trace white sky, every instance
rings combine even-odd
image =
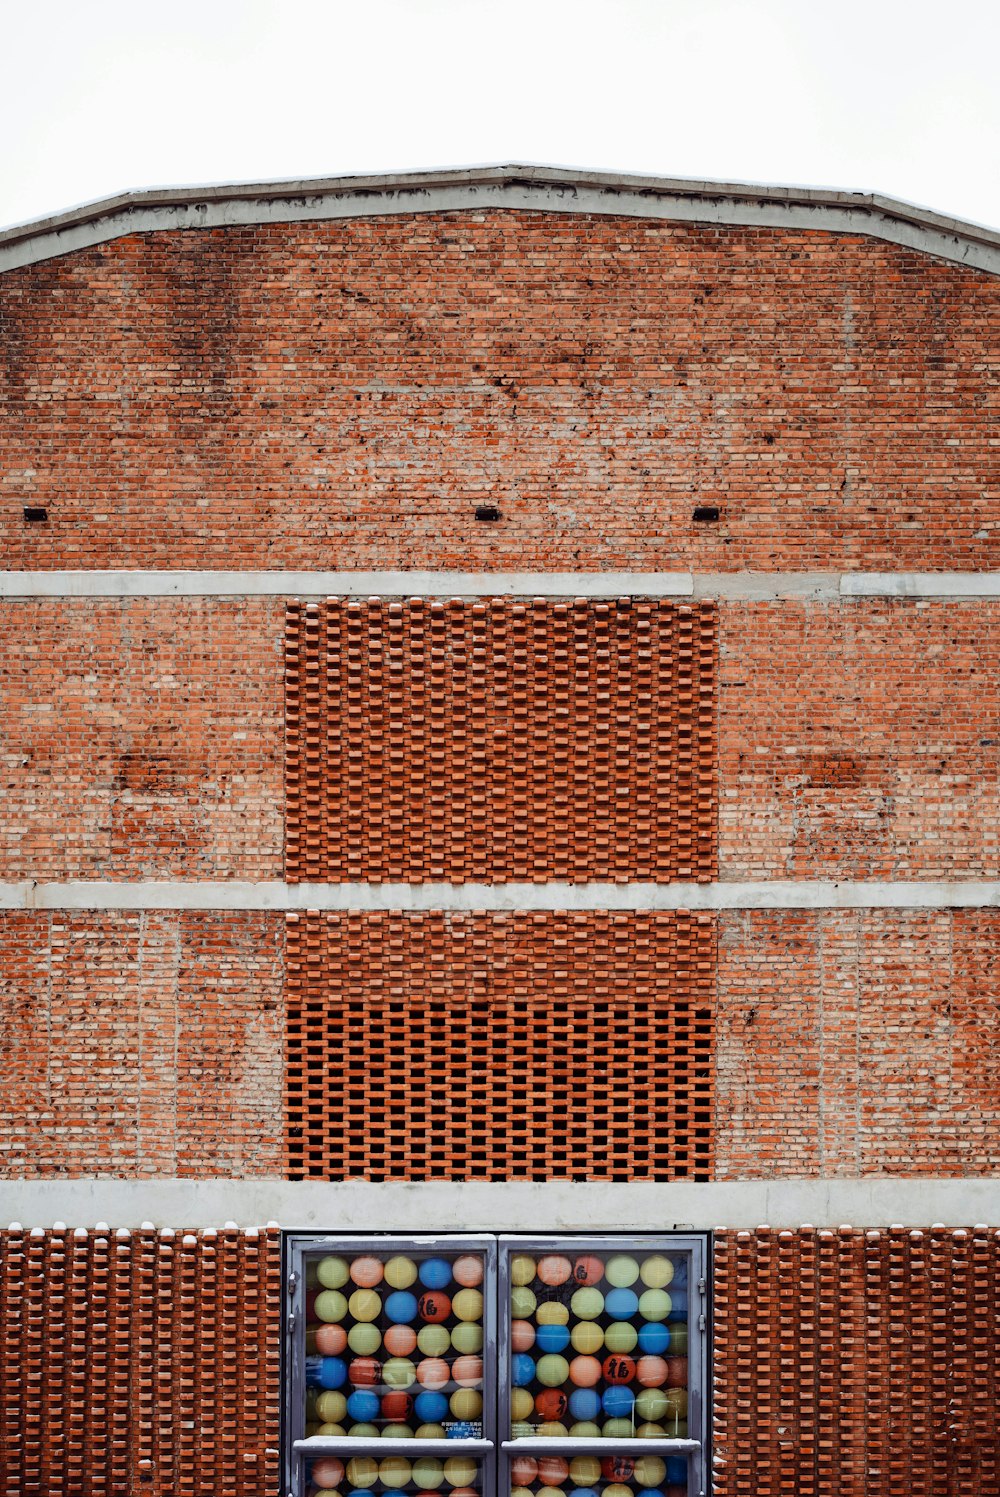
[[[1000,227],[1000,0],[483,0],[34,0],[0,0],[4,74],[0,100],[0,224],[16,223],[131,187],[258,180],[507,161],[534,162],[658,174],[878,190],[969,219]]]

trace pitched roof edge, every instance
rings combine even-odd
[[[170,229],[502,207],[764,226],[808,227],[831,232],[867,234],[1000,275],[1000,232],[877,193],[791,186],[680,179],[522,164],[505,165],[253,183],[157,188],[125,192],[0,231],[0,272],[102,243],[129,233]]]

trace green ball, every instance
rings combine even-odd
[[[436,1490],[442,1486],[444,1481],[444,1471],[442,1462],[436,1458],[423,1456],[418,1458],[413,1464],[412,1475],[412,1481],[414,1485],[423,1490]]]
[[[349,1276],[349,1264],[344,1258],[337,1256],[327,1256],[320,1260],[316,1269],[317,1280],[326,1289],[338,1289],[348,1282]]]
[[[415,1436],[416,1439],[441,1439],[445,1438],[445,1432],[442,1424],[436,1423],[428,1423],[422,1425],[417,1428]]]
[[[668,1409],[668,1400],[665,1390],[658,1388],[643,1388],[637,1395],[635,1403],[636,1414],[643,1420],[658,1422],[662,1421]]]
[[[639,1265],[635,1259],[628,1255],[616,1255],[608,1260],[605,1267],[605,1276],[608,1282],[616,1287],[630,1287],[639,1276]]]
[[[448,1332],[444,1326],[439,1324],[430,1324],[421,1328],[417,1335],[417,1346],[423,1355],[436,1357],[440,1356],[449,1348],[451,1340]]]
[[[613,1418],[608,1420],[603,1424],[601,1432],[604,1438],[628,1438],[632,1436],[634,1427],[631,1420],[624,1418]]]
[[[341,1422],[346,1415],[347,1407],[347,1398],[341,1391],[325,1390],[319,1394],[316,1400],[316,1411],[323,1422]]]
[[[418,1272],[416,1264],[410,1259],[402,1255],[391,1258],[385,1265],[384,1278],[387,1284],[394,1289],[407,1289],[416,1281]]]
[[[599,1437],[601,1432],[599,1427],[595,1422],[587,1421],[582,1421],[572,1425],[569,1432],[571,1437],[576,1438],[590,1438]]]
[[[382,1339],[381,1334],[376,1326],[370,1323],[361,1322],[354,1325],[348,1334],[347,1338],[349,1347],[358,1355],[368,1356],[373,1354],[380,1348]]]
[[[640,1268],[640,1278],[647,1287],[654,1288],[665,1288],[672,1280],[674,1276],[674,1265],[668,1258],[661,1254],[656,1254],[644,1260]],[[656,1485],[654,1482],[648,1485]]]
[[[327,1323],[339,1323],[346,1317],[348,1308],[348,1302],[344,1295],[337,1290],[325,1290],[317,1295],[315,1302],[315,1313],[318,1319]]]
[[[389,1438],[404,1439],[413,1438],[413,1431],[410,1426],[403,1424],[389,1424],[384,1426],[382,1433],[382,1438],[391,1439]]]
[[[376,1425],[368,1422],[363,1422],[351,1426],[349,1430],[349,1436],[353,1438],[379,1438],[380,1432]]]
[[[538,1361],[536,1368],[536,1377],[539,1382],[548,1387],[559,1387],[566,1383],[569,1377],[569,1368],[567,1360],[563,1356],[556,1354],[548,1354],[542,1356]]]
[[[619,1355],[630,1352],[636,1347],[638,1340],[638,1333],[635,1326],[629,1322],[612,1322],[605,1330],[605,1345],[608,1351]]]
[[[521,1286],[513,1286],[511,1292],[511,1306],[513,1318],[518,1319],[530,1318],[534,1313],[537,1303],[536,1297],[531,1289]]]
[[[476,1353],[482,1350],[483,1342],[483,1329],[481,1324],[468,1321],[460,1321],[454,1328],[451,1334],[451,1343],[455,1350],[464,1354]],[[421,1341],[418,1335],[418,1346]]]
[[[601,1314],[604,1308],[604,1296],[597,1288],[585,1286],[575,1290],[571,1300],[571,1309],[576,1319],[587,1321],[596,1320]]]
[[[412,1386],[416,1378],[416,1370],[413,1362],[408,1359],[396,1357],[388,1359],[382,1366],[382,1381],[387,1387],[397,1390],[404,1390]]]
[[[639,1314],[647,1321],[652,1322],[665,1320],[670,1312],[672,1305],[671,1295],[664,1289],[651,1288],[646,1290],[639,1298]]]

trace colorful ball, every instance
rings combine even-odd
[[[451,1338],[448,1332],[442,1325],[434,1324],[427,1324],[421,1328],[416,1337],[416,1345],[424,1356],[441,1356],[448,1350],[451,1344]]]
[[[317,1396],[316,1403],[316,1412],[324,1422],[340,1422],[346,1417],[346,1397],[342,1392],[324,1391]]]
[[[575,1421],[594,1420],[600,1411],[601,1405],[600,1396],[594,1388],[586,1387],[579,1387],[574,1389],[570,1395],[568,1404],[570,1413]],[[580,1481],[593,1479],[580,1477]]]
[[[346,1260],[339,1256],[328,1256],[320,1259],[316,1266],[316,1275],[318,1283],[325,1289],[334,1290],[342,1288],[348,1281],[350,1274],[350,1267]]]
[[[668,1369],[666,1361],[660,1356],[647,1355],[640,1358],[636,1366],[636,1377],[639,1383],[646,1387],[660,1387],[666,1382]]]
[[[644,1260],[640,1267],[640,1277],[644,1285],[650,1288],[664,1288],[670,1284],[674,1277],[674,1266],[670,1259],[659,1253]]]
[[[398,1390],[405,1390],[412,1386],[416,1378],[416,1369],[414,1364],[410,1359],[394,1357],[385,1361],[382,1366],[382,1380],[387,1387]]]
[[[665,1325],[653,1323],[640,1326],[638,1333],[638,1343],[640,1348],[644,1353],[661,1354],[667,1350],[671,1343],[671,1332]]]
[[[418,1272],[416,1264],[407,1257],[399,1255],[392,1258],[385,1264],[384,1273],[385,1281],[392,1289],[401,1290],[407,1289],[416,1281]]]
[[[514,1286],[511,1291],[511,1311],[513,1317],[524,1319],[530,1318],[536,1310],[537,1302],[536,1296],[530,1288],[518,1286]]]
[[[559,1301],[544,1301],[537,1306],[536,1319],[539,1325],[563,1325],[568,1323],[569,1317],[569,1309]]]
[[[605,1330],[605,1345],[608,1351],[621,1355],[629,1353],[635,1349],[638,1339],[638,1334],[634,1325],[629,1321],[613,1322]]]
[[[513,1420],[526,1421],[534,1410],[534,1397],[528,1389],[522,1386],[516,1386],[512,1388],[510,1396],[511,1414]]]
[[[563,1356],[556,1354],[546,1354],[539,1358],[536,1367],[536,1378],[543,1386],[552,1388],[557,1387],[566,1382],[569,1376],[569,1364]]]
[[[428,1323],[437,1324],[442,1323],[451,1315],[452,1303],[447,1295],[438,1290],[432,1290],[423,1294],[418,1301],[418,1308],[421,1319]],[[459,1294],[473,1294],[479,1291],[463,1290]]]
[[[549,1423],[560,1421],[567,1410],[568,1404],[568,1397],[561,1387],[545,1387],[538,1394],[535,1400],[535,1407],[539,1416],[544,1422]]]
[[[636,1364],[631,1357],[616,1354],[612,1354],[605,1359],[603,1365],[603,1374],[605,1381],[609,1384],[626,1384],[631,1382],[636,1374]]]
[[[686,1388],[688,1381],[688,1358],[684,1356],[671,1356],[666,1359],[667,1373],[666,1383],[669,1388]]]
[[[544,1485],[537,1488],[535,1497],[566,1497],[565,1491],[561,1488],[547,1485]]]
[[[476,1288],[463,1288],[458,1291],[451,1302],[451,1308],[457,1320],[464,1321],[480,1321],[483,1313],[483,1294]]]
[[[634,1470],[636,1479],[643,1488],[650,1488],[657,1487],[665,1478],[667,1469],[666,1463],[662,1458],[652,1455],[644,1455],[636,1458]]]
[[[527,1255],[516,1255],[511,1258],[510,1265],[510,1278],[512,1285],[517,1286],[529,1285],[534,1279],[536,1275],[536,1267],[535,1260]]]
[[[536,1268],[536,1275],[541,1282],[551,1287],[557,1286],[567,1282],[571,1277],[573,1266],[569,1259],[561,1255],[547,1255],[538,1260]]]
[[[412,1469],[411,1463],[406,1457],[399,1455],[391,1455],[382,1459],[379,1463],[379,1479],[386,1487],[401,1488],[406,1486],[410,1480]]]
[[[569,1474],[569,1463],[563,1456],[553,1455],[545,1455],[538,1458],[538,1479],[547,1485],[558,1485],[565,1481]]]
[[[615,1255],[607,1261],[605,1268],[605,1276],[611,1285],[618,1288],[625,1288],[634,1284],[639,1275],[639,1263],[629,1255]]]
[[[348,1313],[348,1302],[345,1296],[337,1290],[324,1290],[316,1296],[314,1312],[319,1321],[330,1323],[342,1322]]]
[[[601,1258],[591,1255],[585,1255],[577,1258],[573,1264],[572,1278],[574,1283],[579,1286],[597,1285],[604,1276],[604,1263]]]
[[[375,1357],[363,1356],[354,1359],[350,1364],[348,1372],[348,1379],[354,1387],[374,1387],[380,1381],[381,1369],[381,1364]]]
[[[638,1394],[635,1401],[636,1414],[643,1420],[661,1422],[665,1416],[668,1408],[666,1392],[661,1388],[642,1388]]]
[[[475,1483],[478,1467],[476,1461],[469,1457],[463,1456],[454,1456],[446,1459],[443,1468],[445,1480],[453,1487],[466,1487]]]
[[[605,1299],[605,1311],[612,1320],[625,1321],[630,1319],[637,1313],[639,1302],[638,1298],[632,1289],[623,1287],[617,1287],[609,1291]],[[650,1291],[657,1294],[662,1291]]]
[[[601,1432],[600,1428],[594,1421],[581,1421],[574,1424],[569,1431],[570,1435],[575,1438],[595,1438],[600,1436]]]
[[[350,1277],[357,1286],[371,1288],[381,1283],[384,1273],[384,1267],[381,1261],[372,1256],[359,1256],[352,1261],[350,1267]]]
[[[634,1433],[632,1419],[624,1417],[614,1417],[606,1420],[602,1426],[601,1433],[604,1438],[611,1439],[622,1439],[631,1438]]]
[[[452,1414],[458,1420],[476,1420],[482,1415],[483,1401],[481,1393],[476,1390],[468,1388],[459,1388],[453,1392],[449,1401],[449,1407]]]
[[[351,1294],[348,1304],[350,1314],[355,1321],[362,1322],[371,1322],[378,1318],[381,1313],[382,1305],[381,1297],[374,1289],[365,1288],[357,1290]]]
[[[629,1387],[614,1385],[605,1388],[602,1398],[602,1406],[606,1415],[611,1418],[630,1418],[635,1404],[635,1395]]]
[[[464,1355],[455,1359],[451,1370],[454,1381],[461,1386],[479,1387],[482,1383],[484,1370],[482,1357],[475,1355]]]
[[[417,1429],[415,1435],[416,1439],[436,1440],[445,1438],[445,1432],[443,1426],[439,1423],[422,1423]]]
[[[352,1392],[347,1401],[348,1414],[352,1420],[363,1422],[371,1422],[379,1416],[380,1408],[380,1401],[378,1395],[372,1388],[361,1388]]]
[[[326,1457],[314,1461],[311,1472],[312,1480],[318,1487],[336,1488],[343,1479],[345,1470],[343,1462],[335,1457]]]
[[[536,1328],[529,1320],[512,1320],[510,1332],[511,1346],[514,1351],[528,1351],[534,1345],[536,1338]]]
[[[538,1470],[538,1462],[531,1456],[516,1456],[511,1462],[511,1481],[517,1485],[528,1486],[535,1481]]]
[[[604,1487],[602,1497],[635,1497],[632,1487],[621,1483],[609,1483]]]
[[[482,1259],[474,1255],[462,1255],[456,1259],[452,1267],[452,1275],[456,1282],[465,1287],[474,1287],[482,1283],[484,1275],[484,1268]]]
[[[538,1437],[551,1439],[560,1438],[565,1439],[568,1435],[567,1427],[561,1421],[544,1421],[538,1425],[536,1433]]]
[[[481,1324],[475,1322],[459,1321],[453,1328],[451,1332],[451,1343],[455,1350],[463,1354],[477,1353],[481,1351],[483,1346],[483,1329]]]
[[[571,1479],[579,1485],[588,1485],[597,1481],[601,1473],[600,1459],[594,1455],[579,1455],[573,1457],[569,1464],[569,1474]]]
[[[448,1363],[440,1358],[426,1358],[418,1363],[416,1367],[416,1377],[421,1386],[434,1390],[440,1390],[447,1386],[450,1380],[450,1369]]]
[[[544,1353],[557,1353],[563,1351],[570,1342],[570,1334],[567,1326],[556,1324],[544,1324],[539,1327],[537,1334],[537,1344],[540,1351]]]
[[[412,1481],[414,1485],[423,1490],[436,1490],[442,1486],[444,1481],[444,1469],[441,1461],[433,1457],[420,1456],[413,1464],[412,1471]]]
[[[592,1321],[597,1319],[603,1312],[605,1305],[604,1297],[598,1289],[585,1286],[575,1291],[571,1299],[570,1307],[574,1316],[581,1321]]]
[[[580,1321],[573,1327],[570,1337],[571,1345],[575,1351],[586,1354],[592,1354],[600,1350],[604,1343],[604,1329],[594,1321]]]
[[[418,1303],[416,1297],[408,1291],[396,1291],[387,1297],[385,1304],[385,1313],[390,1322],[406,1324],[411,1322],[416,1318],[418,1311]]]
[[[665,1290],[658,1288],[646,1289],[639,1299],[638,1304],[639,1312],[645,1321],[661,1321],[666,1319],[672,1307],[671,1295]]]
[[[353,1487],[360,1488],[367,1488],[373,1486],[378,1479],[378,1462],[368,1456],[357,1456],[348,1461],[346,1469],[347,1478]]]
[[[382,1397],[381,1414],[383,1419],[395,1424],[408,1419],[412,1408],[412,1400],[409,1394],[400,1390],[385,1390]],[[384,1432],[388,1436],[388,1429]]]
[[[569,1363],[568,1370],[569,1378],[576,1387],[593,1387],[600,1381],[602,1369],[601,1364],[596,1357],[581,1355],[576,1357]]]
[[[317,1374],[318,1385],[324,1389],[333,1390],[340,1388],[347,1381],[347,1366],[343,1359],[338,1357],[324,1357],[320,1359]]]
[[[452,1268],[450,1263],[442,1258],[428,1258],[419,1263],[418,1274],[420,1282],[427,1290],[441,1290],[448,1286],[452,1279]]]
[[[354,1325],[348,1334],[347,1341],[350,1349],[358,1355],[369,1356],[375,1353],[380,1347],[382,1340],[381,1334],[374,1324],[362,1322]]]
[[[511,1360],[511,1373],[512,1383],[517,1387],[526,1386],[535,1380],[535,1362],[533,1358],[525,1353],[514,1353]]]
[[[347,1345],[347,1334],[342,1324],[324,1324],[317,1328],[315,1334],[315,1344],[317,1352],[323,1355],[336,1355],[342,1352]]]
[[[426,1390],[418,1393],[414,1401],[414,1409],[418,1418],[425,1423],[439,1423],[446,1415],[448,1411],[448,1399],[442,1392]]]
[[[397,1325],[388,1326],[383,1339],[386,1350],[391,1356],[407,1357],[417,1348],[417,1334],[409,1325]]]
[[[601,1471],[606,1480],[612,1482],[627,1481],[632,1478],[635,1467],[634,1461],[630,1456],[616,1454],[604,1458],[601,1463]]]

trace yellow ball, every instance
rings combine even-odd
[[[527,1388],[516,1387],[511,1390],[510,1398],[512,1419],[522,1421],[528,1419],[534,1408],[534,1398]]]
[[[479,1290],[472,1288],[463,1288],[452,1298],[452,1310],[455,1318],[461,1321],[472,1322],[481,1320],[483,1312],[483,1296]]]
[[[585,1487],[596,1483],[601,1475],[601,1463],[598,1457],[590,1455],[575,1456],[571,1461],[569,1468],[571,1477],[577,1486]]]
[[[529,1285],[536,1276],[536,1264],[534,1259],[527,1255],[516,1255],[511,1259],[510,1268],[510,1276],[512,1285]]]
[[[662,1425],[654,1422],[646,1422],[637,1427],[636,1434],[638,1438],[648,1439],[667,1438],[666,1432]]]
[[[670,1284],[674,1276],[674,1267],[671,1261],[663,1255],[657,1254],[644,1260],[640,1268],[640,1278],[645,1285],[650,1288],[664,1288]]]
[[[571,1426],[570,1431],[570,1435],[574,1438],[592,1438],[599,1437],[601,1432],[597,1424],[592,1421],[580,1421]]]
[[[357,1456],[348,1461],[346,1471],[348,1479],[351,1485],[357,1488],[365,1488],[373,1486],[379,1478],[379,1465],[373,1458],[366,1456]]]
[[[390,1259],[385,1265],[384,1278],[392,1289],[407,1289],[416,1281],[418,1271],[415,1263],[410,1259],[404,1256],[397,1256]]]
[[[556,1301],[548,1301],[538,1305],[536,1319],[540,1325],[564,1325],[568,1323],[569,1317],[569,1312],[566,1306]]]
[[[474,1484],[478,1468],[477,1463],[469,1457],[457,1456],[446,1460],[443,1468],[446,1481],[453,1487],[460,1487],[469,1486]],[[392,1483],[393,1486],[398,1486],[402,1483]]]
[[[568,1434],[567,1428],[563,1423],[556,1421],[548,1421],[539,1425],[536,1432],[538,1437],[551,1438],[566,1438]]]
[[[375,1290],[368,1288],[363,1288],[355,1291],[349,1298],[348,1307],[350,1314],[355,1321],[362,1322],[371,1322],[377,1319],[381,1312],[382,1304],[381,1297]]]
[[[593,1355],[604,1345],[604,1329],[594,1321],[581,1321],[574,1326],[571,1332],[571,1344],[576,1351],[582,1354]]]
[[[607,1485],[603,1489],[603,1497],[634,1497],[634,1493],[632,1488],[623,1484],[612,1483]]]
[[[435,1423],[428,1423],[417,1427],[415,1439],[440,1439],[445,1438],[445,1434],[443,1425]]]
[[[341,1422],[347,1414],[347,1403],[346,1396],[338,1391],[324,1391],[316,1398],[316,1411],[322,1421],[327,1422]]]
[[[478,1419],[482,1412],[483,1403],[482,1396],[477,1390],[466,1388],[459,1388],[451,1396],[449,1403],[450,1411],[456,1419],[464,1421]]]
[[[326,1289],[339,1289],[348,1282],[349,1274],[349,1265],[344,1258],[337,1256],[329,1256],[321,1259],[317,1265],[316,1274],[318,1282]]]
[[[410,1480],[412,1469],[411,1462],[402,1456],[392,1455],[384,1458],[379,1464],[379,1478],[383,1485],[390,1488],[399,1488],[405,1486]]]
[[[637,1484],[644,1488],[656,1488],[663,1480],[666,1473],[666,1464],[660,1457],[645,1455],[637,1458],[635,1462],[634,1473]]]

